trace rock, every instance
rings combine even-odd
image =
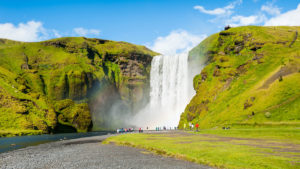
[[[244,104],[244,109],[246,109],[252,106],[252,103],[247,100],[246,101]]]
[[[225,54],[225,52],[223,51],[221,51],[217,54],[224,56]]]
[[[124,42],[118,42],[106,40],[77,37],[68,37],[33,43],[22,43],[12,41],[7,41],[1,46],[1,50],[6,51],[15,50],[16,52],[10,55],[1,55],[1,59],[6,61],[0,63],[0,105],[6,105],[0,107],[0,112],[5,112],[0,118],[1,127],[19,130],[31,129],[42,130],[47,133],[55,131],[58,128],[78,131],[83,132],[90,130],[92,126],[92,121],[91,114],[98,113],[97,118],[102,118],[107,111],[113,107],[115,103],[120,103],[130,112],[136,113],[142,107],[146,100],[149,94],[149,76],[152,57],[158,54],[142,46],[138,46]],[[115,93],[116,98],[106,99],[107,95],[112,94],[103,95],[107,89],[111,89],[110,92]],[[97,96],[101,97],[103,101],[98,107]],[[9,67],[18,63],[19,70]],[[14,86],[9,89],[5,86]],[[21,43],[22,47],[18,47]],[[93,108],[97,105],[97,109]]]
[[[28,114],[29,113],[25,106],[15,106],[15,112],[18,114]]]
[[[224,27],[224,30],[227,30],[231,28],[230,25],[228,25]]]
[[[218,34],[221,36],[225,36],[234,35],[236,33],[225,31],[223,31]]]
[[[201,72],[201,77],[202,81],[205,81],[207,77],[207,73],[205,72]]]
[[[216,68],[213,73],[213,76],[217,77],[221,75],[221,71],[217,68]]]
[[[270,112],[266,112],[265,115],[266,118],[270,118],[271,117],[271,113]]]

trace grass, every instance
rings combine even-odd
[[[258,124],[263,124],[267,125],[282,122],[291,122],[300,126],[300,54],[300,45],[299,40],[295,42],[292,47],[289,46],[295,35],[295,31],[300,31],[300,27],[267,27],[248,26],[242,27],[232,28],[219,34],[215,34],[209,37],[198,45],[197,47],[190,51],[189,57],[192,65],[201,60],[208,60],[207,64],[201,72],[195,77],[193,82],[196,94],[192,99],[181,116],[179,127],[181,128],[190,122],[199,124],[202,129],[207,128],[227,126],[239,123]],[[259,47],[255,50],[252,48]]]
[[[270,168],[274,169],[279,168],[299,168],[300,162],[300,135],[299,128],[260,128],[256,129],[241,129],[219,130],[202,130],[198,132],[185,131],[185,132],[180,131],[168,133],[148,134],[125,134],[108,138],[104,142],[103,144],[112,143],[146,149],[157,154],[173,157],[219,168]]]
[[[140,69],[144,72],[142,76],[146,79],[149,78],[151,58],[158,54],[150,50],[143,46],[131,44],[130,43],[80,37],[65,37],[63,38],[53,39],[41,42],[18,42],[4,39],[0,39],[0,128],[4,130],[9,129],[19,130],[21,135],[24,130],[28,131],[41,130],[45,133],[53,131],[58,123],[76,128],[77,132],[82,132],[87,131],[91,123],[91,113],[88,104],[89,98],[93,90],[98,90],[99,86],[109,85],[118,90],[119,87],[125,88],[119,91],[124,95],[122,91],[130,93],[132,89],[125,80],[132,76],[127,77],[123,76],[120,67],[120,60],[125,61],[134,60],[141,64]],[[68,101],[67,99],[71,100],[72,104],[64,110],[55,110],[53,106],[61,101]],[[141,81],[142,87],[148,86],[147,80]],[[145,57],[148,61],[140,61]]]

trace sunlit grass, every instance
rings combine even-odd
[[[44,132],[49,132],[54,129],[58,123],[74,127],[80,132],[87,131],[88,127],[91,122],[89,108],[86,103],[91,94],[88,92],[100,85],[93,85],[101,81],[101,86],[105,86],[109,84],[113,84],[117,87],[121,86],[127,89],[128,78],[122,76],[119,60],[125,62],[131,60],[131,57],[145,57],[149,59],[158,54],[150,50],[143,46],[135,45],[129,43],[80,37],[64,37],[40,42],[19,42],[3,39],[0,40],[0,129],[15,129],[15,132],[7,132],[15,135],[24,134],[23,130],[31,131],[31,129],[40,130]],[[76,104],[70,104],[68,109],[64,111],[58,110],[54,110],[55,104],[64,99],[69,99],[76,100]],[[147,78],[150,71],[150,60],[139,65],[145,73],[138,78]],[[78,124],[75,124],[74,118]]]
[[[199,132],[179,132],[162,134],[126,134],[108,138],[104,143],[115,143],[119,145],[123,145],[146,149],[158,154],[169,156],[215,167],[222,168],[296,168],[299,166],[300,146],[300,135],[299,129],[291,128],[261,128],[257,129],[242,129],[220,130],[202,130]],[[285,150],[288,152],[280,152],[280,150]]]
[[[181,116],[179,127],[182,128],[190,122],[199,124],[201,128],[207,128],[228,126],[240,123],[246,124],[272,125],[281,122],[285,122],[288,126],[290,121],[295,126],[300,126],[300,49],[300,45],[299,41],[294,42],[292,47],[289,46],[294,38],[296,31],[300,32],[300,27],[269,27],[248,26],[233,28],[223,32],[225,35],[216,34],[212,35],[202,42],[196,47],[189,52],[189,59],[196,63],[200,59],[209,58],[209,61],[201,73],[194,78],[194,86],[197,93],[192,99]],[[283,70],[290,73],[282,76],[279,80]],[[256,46],[260,46],[257,50],[250,50]],[[237,47],[241,47],[240,51],[236,51]],[[260,58],[259,61],[254,58]]]

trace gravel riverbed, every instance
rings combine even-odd
[[[98,136],[67,140],[58,141],[25,148],[0,154],[0,169],[18,169],[49,168],[53,168],[57,169],[64,168],[82,168],[87,169],[91,168],[108,169],[153,169],[157,168],[166,169],[206,169],[211,167],[204,166],[189,162],[172,158],[156,155],[153,154],[145,150],[129,147],[113,145],[101,144],[103,140],[113,135],[105,135],[101,136]]]

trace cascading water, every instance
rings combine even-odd
[[[136,126],[145,127],[147,126],[151,128],[159,127],[164,126],[173,128],[177,126],[181,115],[189,101],[194,94],[189,91],[192,89],[192,80],[189,76],[188,63],[188,52],[182,52],[184,53],[169,55],[163,55],[155,56],[152,61],[151,65],[150,80],[150,103],[139,113],[134,117],[133,121]]]
[[[187,54],[183,53],[182,54],[168,55],[163,55],[157,56],[153,59],[150,80],[150,85],[151,89],[150,96],[150,109],[158,111],[158,116],[160,116],[158,123],[161,125],[176,126],[179,120],[180,114],[184,109],[188,101],[188,93],[187,89],[188,85],[188,75]]]

